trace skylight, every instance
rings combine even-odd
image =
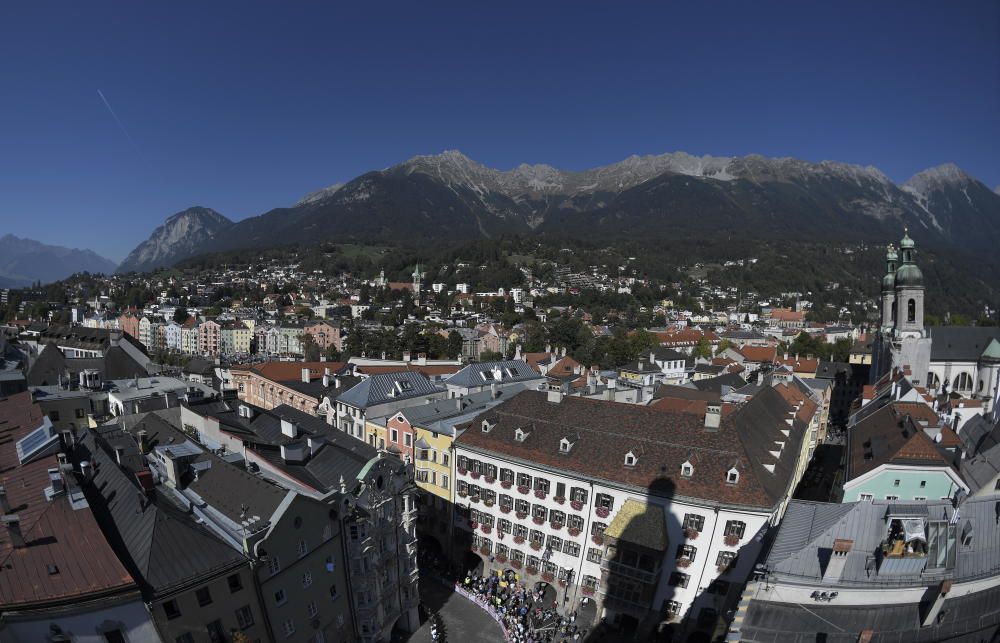
[[[58,443],[59,436],[54,430],[49,418],[45,417],[41,426],[30,433],[16,443],[16,448],[19,460],[22,465],[41,455],[47,454],[51,452],[51,448]]]

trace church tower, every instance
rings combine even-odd
[[[900,256],[901,264],[895,272],[895,306],[896,314],[895,335],[896,339],[911,338],[920,338],[924,336],[924,286],[922,273],[915,263],[915,243],[909,238],[908,233],[904,233],[904,237],[900,243]]]
[[[414,299],[419,302],[421,298],[422,282],[424,275],[421,271],[419,263],[417,264],[412,275],[412,282]]]
[[[886,262],[886,273],[883,278],[882,282],[881,299],[881,322],[880,326],[883,333],[890,333],[894,330],[896,316],[895,303],[895,273],[897,269],[897,262],[898,256],[893,244],[887,245]]]

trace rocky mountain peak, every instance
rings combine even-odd
[[[126,258],[118,268],[118,272],[145,271],[172,264],[193,254],[200,245],[214,237],[219,231],[233,225],[230,220],[213,209],[200,206],[194,206],[169,216],[162,225],[156,228],[147,240],[138,245]]]
[[[942,189],[949,186],[962,186],[975,180],[955,164],[951,162],[921,171],[906,181],[903,185],[919,195],[925,196],[933,191]]]

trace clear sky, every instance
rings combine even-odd
[[[875,165],[899,182],[921,169],[951,160],[992,187],[1000,183],[1000,2],[987,1],[895,2],[513,2],[278,2],[5,2],[0,15],[0,231],[96,251],[118,261],[168,215],[191,205],[205,205],[236,220],[291,203],[310,191],[422,154],[454,149],[502,170],[527,161],[577,170],[616,161],[627,156],[681,150],[694,154],[787,156]]]

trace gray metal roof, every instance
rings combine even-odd
[[[1000,341],[1000,327],[935,326],[926,328],[927,335],[932,339],[931,354],[931,361],[954,361],[976,362],[993,339]]]
[[[365,379],[338,397],[338,401],[360,408],[366,408],[380,404],[444,392],[433,384],[423,373],[408,371],[396,372],[373,375]]]
[[[466,388],[488,386],[492,383],[503,385],[510,383],[545,379],[521,359],[499,361],[474,363],[462,368],[444,381],[449,386],[462,387]]]

